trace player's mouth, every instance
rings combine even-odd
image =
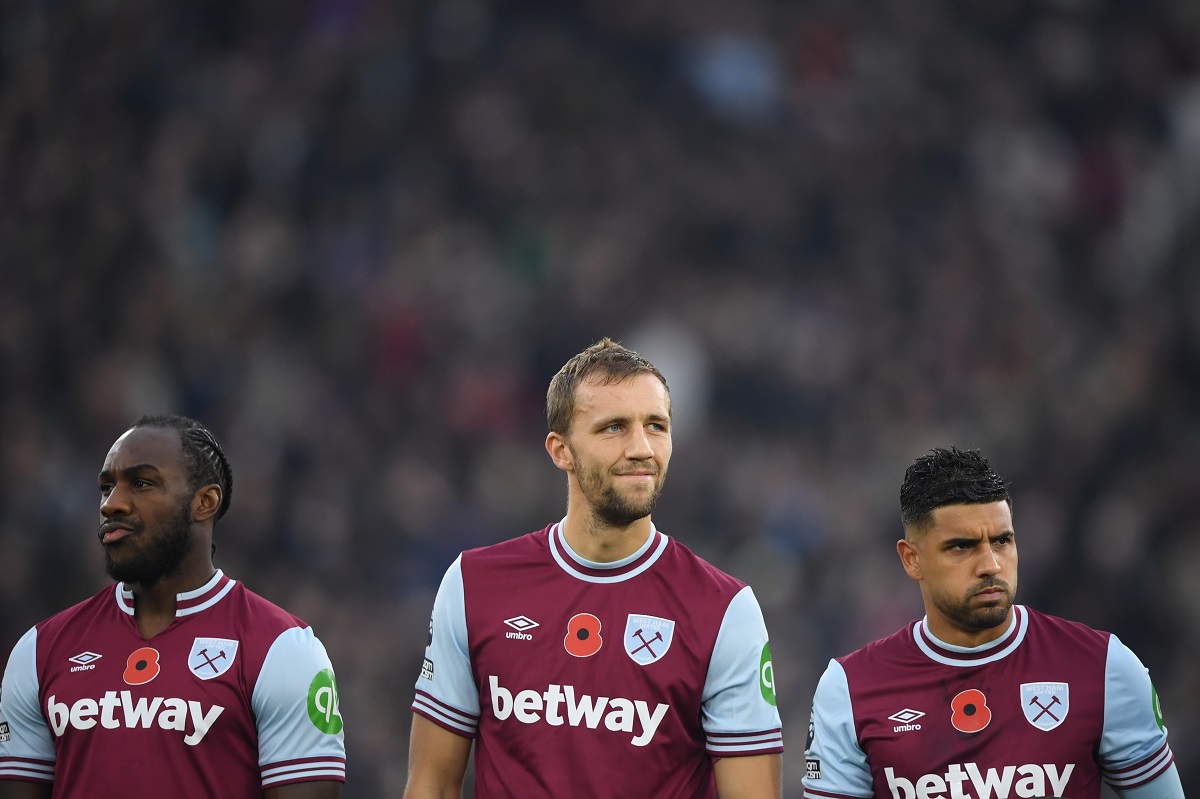
[[[98,535],[103,544],[112,544],[135,532],[134,525],[129,522],[107,522],[100,526]]]
[[[976,593],[975,597],[980,600],[986,602],[998,602],[1007,599],[1007,592],[1003,587],[997,586],[988,586]]]

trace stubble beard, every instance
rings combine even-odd
[[[614,527],[627,527],[632,523],[648,516],[653,512],[661,492],[665,474],[661,471],[654,475],[655,481],[650,495],[640,501],[630,500],[619,492],[609,471],[600,469],[580,469],[576,460],[576,472],[581,490],[590,505],[593,514],[607,525]]]
[[[113,579],[124,583],[145,586],[153,585],[163,578],[179,570],[187,554],[191,542],[190,515],[191,505],[190,501],[181,506],[178,513],[166,522],[158,538],[141,551],[120,561],[114,560],[110,551],[106,549],[105,555],[106,571]]]
[[[1015,587],[996,580],[991,580],[979,585],[975,586],[967,596],[960,600],[953,600],[944,595],[934,595],[932,598],[935,605],[942,613],[962,629],[973,631],[981,631],[993,629],[1006,621],[1015,600]],[[1005,592],[1005,599],[995,604],[971,607],[972,598],[978,591],[989,587],[999,587]]]

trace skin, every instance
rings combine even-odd
[[[930,632],[943,642],[957,646],[974,647],[995,640],[1004,633],[1012,619],[1017,583],[1017,549],[1010,508],[1005,501],[988,503],[946,505],[933,511],[931,523],[922,528],[907,526],[905,538],[897,542],[897,550],[906,573],[920,584]]]
[[[663,383],[652,374],[642,373],[613,384],[587,378],[577,386],[576,411],[566,435],[550,432],[544,445],[554,464],[568,475],[568,508],[563,530],[568,543],[577,554],[595,562],[612,562],[631,555],[647,541],[652,528],[650,514],[662,489],[672,451],[669,396]]]
[[[544,444],[554,464],[568,475],[568,510],[563,529],[568,542],[577,555],[596,562],[614,562],[635,553],[646,541],[652,530],[650,514],[662,488],[672,451],[669,396],[660,379],[646,372],[613,384],[586,378],[576,390],[576,412],[565,436],[551,431]],[[415,713],[411,730],[408,779],[404,799],[460,799],[472,740],[448,731]],[[777,754],[719,759],[714,764],[715,779],[721,799],[777,799],[782,796],[781,759]]]
[[[175,622],[176,595],[202,587],[216,572],[211,560],[213,527],[222,496],[220,486],[211,483],[193,491],[177,429],[143,427],[129,430],[112,445],[99,475],[101,524],[98,533],[112,572],[134,571],[144,575],[138,581],[125,583],[135,596],[135,618],[142,636],[149,641]],[[315,781],[265,789],[264,799],[336,799],[341,796],[342,783],[334,781]],[[13,781],[0,781],[0,799],[49,799],[52,789],[50,785]],[[181,523],[186,531],[186,542],[168,558],[151,556]],[[107,544],[103,540],[107,534],[112,538]]]
[[[136,599],[135,616],[142,635],[148,640],[165,630],[175,619],[176,594],[200,588],[216,573],[211,558],[213,524],[221,501],[221,487],[212,483],[193,492],[177,429],[134,428],[122,435],[111,447],[98,478],[101,497],[100,512],[103,520],[99,530],[106,556],[118,572],[145,558],[163,540],[182,507],[187,507],[190,539],[177,565],[162,574],[126,584]],[[105,544],[103,538],[111,533],[115,539]]]

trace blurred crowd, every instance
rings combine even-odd
[[[785,796],[799,797],[810,698],[826,662],[921,615],[919,593],[896,559],[899,487],[906,464],[933,446],[979,447],[1012,487],[1021,560],[1019,601],[1115,632],[1139,654],[1155,679],[1185,789],[1200,790],[1200,590],[1200,47],[1200,6],[1187,0],[883,0],[875,2],[439,0],[23,1],[0,7],[0,658],[31,624],[105,586],[94,478],[112,441],[142,412],[183,412],[210,425],[231,458],[235,487],[232,510],[216,529],[218,567],[312,623],[335,660],[347,733],[350,799],[400,795],[411,701],[437,581],[459,551],[539,529],[564,514],[567,484],[543,451],[545,386],[566,358],[606,334],[652,358],[671,381],[677,417],[671,475],[654,520],[661,529],[754,586],[768,620],[785,731]]]

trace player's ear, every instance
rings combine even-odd
[[[558,433],[553,431],[548,434],[545,442],[545,446],[547,451],[555,465],[560,469],[564,471],[571,472],[575,470],[570,455],[570,451],[566,441],[565,437]]]
[[[221,505],[222,497],[221,487],[214,483],[201,487],[195,494],[193,500],[193,522],[204,522],[215,516]]]
[[[913,579],[918,581],[922,579],[919,550],[915,544],[906,538],[897,541],[897,550],[902,564],[907,574]]]

